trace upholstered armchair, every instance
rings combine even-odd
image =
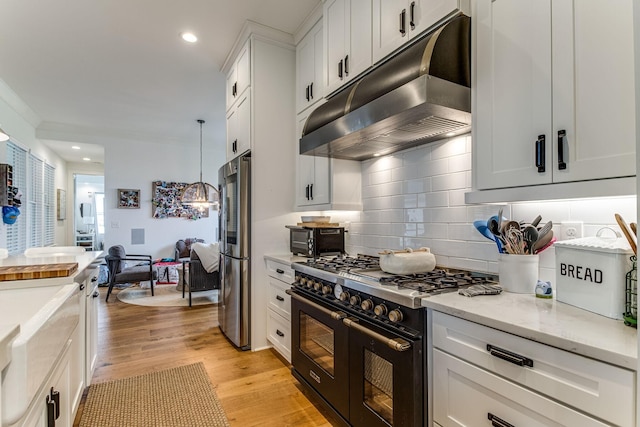
[[[135,283],[145,281],[150,281],[151,291],[152,296],[154,296],[154,282],[156,273],[153,269],[151,255],[146,255],[126,254],[122,245],[117,245],[109,248],[108,253],[105,258],[109,269],[109,286],[106,298],[107,302],[115,284],[130,283]],[[126,267],[126,261],[135,261],[136,265]]]
[[[177,262],[182,262],[190,259],[191,248],[192,244],[197,242],[204,243],[204,239],[192,238],[188,238],[186,239],[182,239],[177,241],[175,246],[174,259]]]
[[[189,295],[189,306],[192,306],[192,292],[220,289],[220,282],[219,271],[217,270],[210,273],[204,267],[202,262],[195,251],[191,249],[190,256],[190,260],[183,260],[183,267],[182,271],[183,275],[183,281],[182,296],[185,297],[185,291],[188,291]],[[188,278],[187,275],[187,268],[188,270]]]

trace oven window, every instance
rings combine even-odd
[[[364,403],[373,411],[386,420],[389,424],[393,424],[393,364],[365,348],[364,353]]]
[[[330,375],[334,377],[334,331],[330,328],[304,312],[300,312],[300,349],[318,365]]]

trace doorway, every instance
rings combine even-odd
[[[104,220],[104,176],[100,175],[92,175],[74,174],[74,227],[75,245],[85,247],[89,250],[102,250],[104,246],[104,235],[105,231]]]

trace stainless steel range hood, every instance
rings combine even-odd
[[[470,64],[470,19],[462,14],[448,22],[437,30],[377,68],[350,87],[337,94],[311,113],[305,125],[300,143],[300,154],[355,160],[364,160],[470,131],[471,127]]]

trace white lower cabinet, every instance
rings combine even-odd
[[[98,282],[99,269],[95,269],[86,282],[87,289],[86,298],[86,311],[85,344],[84,353],[85,357],[84,364],[84,379],[86,387],[91,385],[91,379],[97,365],[98,335],[98,301],[99,297]]]
[[[268,287],[267,334],[267,338],[276,350],[289,362],[291,362],[291,308],[290,297],[285,291],[290,288],[294,278],[294,274],[293,270],[289,264],[277,262],[272,260],[266,260],[268,275],[267,281]]]
[[[433,312],[432,332],[433,344],[433,420],[443,426],[471,426],[482,425],[494,417],[498,418],[485,425],[568,426],[635,425],[635,372],[530,340],[459,318],[438,312]]]

